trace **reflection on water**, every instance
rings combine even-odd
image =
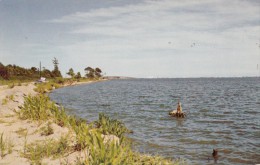
[[[104,112],[110,116],[122,120],[130,129],[134,131],[134,135],[128,135],[136,142],[136,149],[142,152],[164,155],[165,157],[176,158],[183,158],[192,164],[211,164],[215,162],[211,155],[213,147],[219,150],[218,164],[247,164],[260,163],[260,123],[260,78],[209,78],[207,79],[145,79],[119,80],[109,81],[86,85],[77,86],[55,90],[50,96],[54,100],[64,105],[69,111],[69,113],[77,115],[90,121],[96,120],[99,112]],[[184,119],[178,119],[167,116],[169,111],[176,108],[178,98],[182,102],[183,110],[188,113],[188,117]]]

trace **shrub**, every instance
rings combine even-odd
[[[55,121],[62,120],[67,120],[67,116],[63,108],[59,109],[54,103],[55,102],[50,101],[49,97],[46,96],[41,94],[41,95],[34,96],[29,96],[25,98],[24,103],[19,113],[19,117],[22,119],[26,119],[39,120],[45,121],[49,119],[54,119]],[[66,123],[68,123],[68,121],[63,121]]]
[[[90,141],[90,137],[91,135],[89,131],[89,128],[87,124],[81,123],[78,125],[75,123],[76,124],[72,124],[74,125],[72,126],[76,134],[76,143],[74,147],[74,150],[79,151],[85,149],[88,145]]]
[[[42,94],[47,92],[53,90],[53,86],[55,89],[60,88],[61,85],[53,82],[46,82],[48,83],[43,83],[37,84],[35,89],[33,89],[37,92]]]
[[[102,133],[106,135],[111,134],[118,136],[120,138],[122,137],[124,133],[130,133],[131,131],[127,129],[123,123],[122,122],[115,119],[111,119],[103,113],[101,113],[100,112],[98,121],[94,122],[97,127],[98,128],[100,129]]]
[[[50,102],[48,97],[43,95],[39,95],[34,97],[30,96],[26,97],[24,101],[24,104],[19,113],[19,117],[22,119],[43,120],[45,120],[49,119],[52,114],[51,113],[50,109],[53,105]]]
[[[60,84],[64,84],[65,80],[64,78],[60,77],[56,78],[55,78],[54,82]]]

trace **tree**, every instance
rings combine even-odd
[[[4,79],[9,79],[9,74],[7,69],[0,61],[0,77],[2,77]]]
[[[43,77],[49,78],[54,77],[52,72],[51,71],[47,69],[43,69],[42,74]]]
[[[57,59],[54,57],[53,62],[54,66],[54,70],[52,72],[54,77],[62,77],[60,70],[59,72],[58,64],[59,64]]]
[[[102,70],[100,68],[96,68],[95,71],[95,77],[100,78],[101,76]]]
[[[75,78],[79,80],[81,77],[81,73],[79,72],[78,71],[75,77]]]
[[[35,67],[31,67],[31,71],[34,73],[38,72],[37,71],[37,68]]]
[[[71,68],[70,67],[69,72],[65,73],[70,76],[72,77],[70,78],[74,78],[75,74],[73,69]]]
[[[93,68],[89,67],[85,68],[85,70],[87,79],[88,78],[95,78],[95,70]]]
[[[103,75],[101,75],[102,71],[101,69],[97,67],[97,68],[94,69],[90,67],[86,67],[88,68],[85,68],[86,75],[84,75],[88,78],[99,78]]]

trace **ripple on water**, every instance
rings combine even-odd
[[[217,140],[196,140],[189,138],[181,138],[183,139],[179,139],[179,142],[187,144],[200,144],[211,145],[215,145],[219,143]]]
[[[205,112],[209,112],[209,110],[207,109],[202,109],[198,111],[201,113]]]
[[[247,114],[256,115],[260,113],[259,111],[246,111],[243,113]]]
[[[211,123],[224,124],[233,124],[234,122],[235,121],[225,120],[196,120],[196,122],[201,123]]]
[[[237,157],[233,158],[227,158],[229,162],[236,164],[239,164],[237,163],[242,164],[251,164],[258,163],[260,162],[255,162],[251,160],[243,159],[240,157]]]
[[[244,78],[235,79],[231,78],[223,79],[217,79],[142,79],[110,81],[70,88],[63,88],[53,91],[50,95],[53,100],[63,104],[66,108],[70,108],[69,113],[76,114],[90,121],[98,118],[98,112],[105,112],[110,117],[117,118],[124,122],[135,133],[128,136],[139,142],[134,147],[140,151],[144,151],[153,154],[159,153],[165,156],[172,158],[180,157],[188,159],[189,164],[214,164],[213,160],[207,161],[208,156],[211,156],[212,148],[218,148],[220,156],[218,163],[227,165],[236,164],[248,164],[259,163],[260,133],[259,99],[260,97],[259,89],[260,89],[259,79],[255,78]],[[181,120],[167,116],[169,111],[176,108],[176,106],[179,98],[182,103],[183,109],[188,115],[186,119]]]

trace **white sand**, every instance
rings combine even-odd
[[[23,120],[19,119],[17,113],[13,110],[19,111],[19,106],[22,106],[24,101],[24,96],[33,95],[38,94],[32,90],[36,87],[31,82],[30,84],[21,86],[16,86],[10,90],[7,86],[0,86],[0,133],[4,133],[4,140],[12,142],[14,146],[11,153],[6,155],[2,158],[0,156],[0,164],[10,164],[17,165],[30,164],[30,161],[28,159],[21,157],[24,150],[25,140],[27,145],[34,142],[43,141],[49,139],[58,139],[62,136],[69,134],[71,137],[72,142],[73,140],[73,133],[68,133],[70,132],[68,128],[58,126],[57,124],[52,123],[52,127],[54,131],[54,134],[47,136],[41,136],[40,128],[46,126],[47,122],[43,123],[35,122],[37,121]],[[85,154],[80,152],[74,152],[64,157],[53,160],[52,158],[47,158],[43,159],[42,163],[49,164],[56,164],[75,163],[77,157],[84,157]],[[13,95],[13,100],[7,99],[8,100],[6,104],[3,104],[3,100]],[[23,134],[18,132],[17,131],[23,132]],[[27,130],[27,137],[25,134]]]

